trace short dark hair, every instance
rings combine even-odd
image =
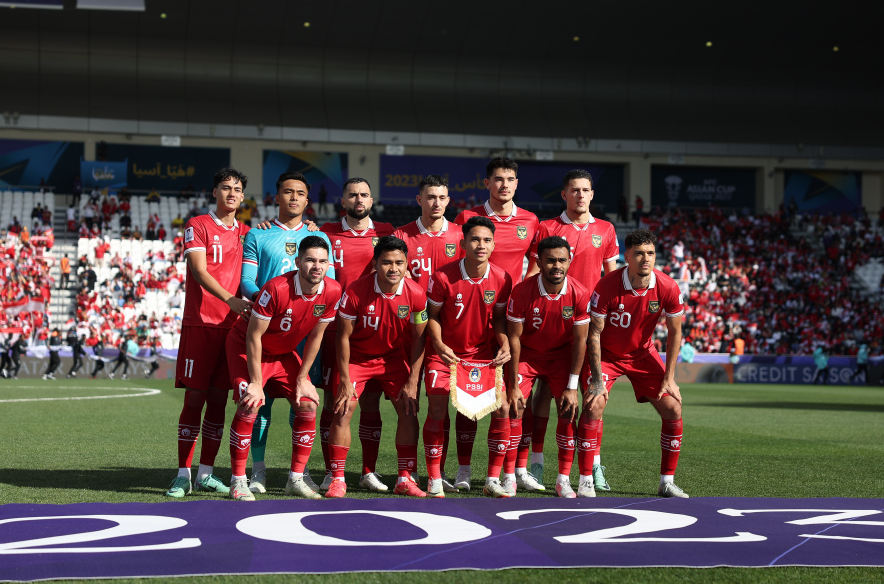
[[[424,188],[429,187],[449,187],[448,179],[443,176],[434,174],[430,174],[422,178],[419,184],[419,192],[422,192]]]
[[[486,217],[476,216],[472,216],[462,227],[462,232],[465,240],[471,230],[477,227],[487,227],[493,234],[495,231],[495,227],[492,221]]]
[[[582,169],[574,169],[564,174],[562,186],[563,186],[563,191],[568,185],[571,181],[579,179],[589,179],[591,187],[593,184],[593,178],[591,174],[587,171]]]
[[[353,177],[346,180],[342,187],[342,192],[346,191],[347,187],[352,184],[365,183],[371,189],[370,183],[365,179],[361,177]]]
[[[294,171],[289,171],[291,172],[286,172],[280,175],[277,180],[276,185],[277,193],[283,185],[283,183],[289,180],[295,180],[303,182],[306,186],[309,193],[310,186],[306,178],[302,173]]]
[[[246,187],[248,180],[247,176],[241,172],[229,167],[225,167],[216,172],[214,176],[213,188],[216,188],[222,182],[229,179],[234,179],[240,182],[244,191]]]
[[[517,174],[518,172],[518,164],[513,159],[506,157],[496,157],[490,161],[486,167],[486,178],[490,178],[496,169],[511,170]]]
[[[646,229],[638,229],[627,234],[624,243],[626,249],[629,249],[639,245],[652,244],[656,247],[657,241],[657,236],[652,232]]]
[[[570,255],[570,246],[566,239],[558,236],[550,236],[543,239],[538,243],[537,252],[538,257],[542,257],[543,252],[550,249],[554,249],[563,248],[567,249]]]
[[[318,236],[312,235],[304,238],[301,242],[298,251],[298,257],[302,256],[305,250],[315,248],[319,248],[323,249],[328,253],[330,253],[330,247],[326,240]]]
[[[375,247],[373,256],[374,260],[378,260],[381,254],[392,251],[401,251],[407,258],[408,252],[408,248],[406,243],[400,238],[391,235],[389,236],[380,237]]]

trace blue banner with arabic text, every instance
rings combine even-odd
[[[122,188],[127,186],[127,175],[128,161],[116,162],[101,162],[80,160],[80,172],[83,188],[89,189],[96,188],[100,190],[105,188],[116,189]]]
[[[230,148],[186,147],[170,147],[124,144],[107,144],[107,159],[112,160],[128,160],[127,174],[128,188],[137,191],[147,191],[155,188],[161,191],[170,191],[211,189],[214,174],[220,169],[230,165]],[[258,177],[251,177],[255,182]]]

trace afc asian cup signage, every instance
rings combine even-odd
[[[662,207],[745,207],[754,208],[757,186],[757,170],[713,167],[677,167],[655,166],[652,169],[652,205]]]

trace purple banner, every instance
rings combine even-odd
[[[683,566],[687,567],[850,566],[884,566],[884,499],[766,499],[744,498],[648,499],[602,498],[583,501],[546,498],[499,500],[476,499],[412,500],[385,498],[369,500],[348,499],[335,501],[267,500],[249,504],[221,501],[110,504],[42,505],[11,504],[0,507],[0,579],[19,581],[66,578],[101,578],[215,574],[312,573],[514,568]]]

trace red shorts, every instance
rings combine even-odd
[[[393,355],[349,364],[350,379],[354,386],[357,398],[364,392],[367,382],[373,381],[378,384],[386,396],[391,400],[398,399],[400,391],[408,379],[410,371],[408,363],[403,355]],[[334,392],[337,393],[337,385]]]
[[[278,355],[262,355],[261,369],[264,386],[265,399],[281,397],[294,401],[296,392],[297,378],[301,369],[301,360],[299,356],[294,352]],[[234,389],[232,401],[238,402],[246,388],[250,379],[247,362],[246,344],[232,333],[228,338],[226,344],[226,352],[230,376],[230,383]]]
[[[183,326],[180,339],[176,368],[175,387],[206,391],[210,388],[224,389],[229,390],[231,386],[226,356],[225,344],[229,329],[213,327]]]
[[[632,384],[636,400],[640,403],[655,400],[659,392],[663,382],[665,371],[665,367],[660,356],[655,350],[645,356],[631,361],[624,361],[616,363],[602,362],[602,370],[605,381],[606,389],[610,390],[615,381],[621,376],[626,376]],[[584,362],[583,377],[589,386],[591,378],[588,361]]]
[[[331,331],[331,335],[327,331],[324,335],[321,344],[321,353],[322,389],[326,391],[336,392],[340,382],[340,378],[337,365],[336,335],[336,331]],[[384,391],[380,382],[376,380],[369,380],[364,391],[368,393]],[[398,389],[396,393],[398,396]]]
[[[567,385],[571,368],[571,360],[570,355],[566,358],[558,359],[532,359],[520,360],[518,373],[519,385],[523,395],[526,399],[530,394],[535,381],[539,379],[547,382],[552,394],[556,399],[560,398]]]
[[[450,394],[450,366],[444,364],[439,356],[433,355],[424,359],[423,370],[423,374],[426,393],[428,396],[433,395],[444,395],[446,396]],[[493,355],[487,356],[480,354],[464,358],[469,361],[487,361],[493,359]],[[504,374],[504,382],[507,377],[505,367]]]

